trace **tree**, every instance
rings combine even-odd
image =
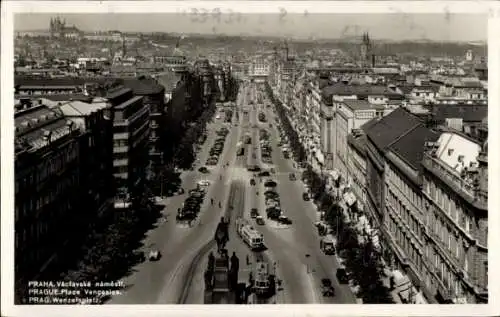
[[[172,193],[177,191],[180,187],[182,183],[182,181],[180,177],[180,173],[175,171],[175,169],[173,165],[167,165],[163,171],[162,172],[163,192],[166,193]]]
[[[389,289],[383,285],[380,278],[382,274],[382,266],[380,262],[380,255],[376,250],[372,242],[369,239],[362,247],[359,253],[359,257],[356,262],[357,266],[355,269],[355,276],[360,286],[360,294],[363,299],[363,302],[368,303],[393,303]]]
[[[343,221],[343,215],[341,209],[343,207],[339,206],[335,201],[334,203],[328,207],[325,213],[325,220],[329,226],[333,229],[335,233],[337,233],[341,232]]]

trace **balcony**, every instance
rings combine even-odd
[[[439,160],[428,153],[424,153],[423,163],[424,167],[430,171],[436,176],[446,183],[456,192],[466,200],[470,203],[481,209],[487,210],[487,206],[484,202],[480,201],[475,188],[474,182],[474,178],[470,179],[465,178],[460,176],[457,172],[447,165]]]

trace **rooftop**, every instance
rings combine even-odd
[[[86,116],[94,112],[98,111],[107,107],[107,103],[103,102],[87,103],[79,101],[69,101],[59,106],[59,108],[65,116],[74,117]]]
[[[132,104],[143,98],[142,96],[136,96],[134,97],[129,99],[120,104],[115,107],[116,110],[123,109]]]
[[[439,135],[422,125],[418,125],[413,129],[403,135],[388,147],[389,149],[396,154],[401,159],[415,170],[421,170],[422,166],[421,164],[425,149],[425,142],[432,142],[436,141]]]
[[[385,109],[383,105],[376,105],[372,104],[365,100],[344,100],[343,103],[344,104],[348,107],[354,111],[365,110],[369,110],[374,109],[381,110]]]
[[[172,92],[175,88],[180,80],[182,79],[182,75],[179,74],[173,71],[169,71],[162,73],[162,75],[157,77],[158,83],[164,87],[166,92]]]
[[[88,101],[92,100],[92,97],[84,95],[84,94],[77,93],[75,94],[45,94],[37,95],[37,98],[47,99],[55,102],[62,101],[76,100],[83,101]],[[21,98],[25,96],[17,96]]]
[[[142,78],[131,78],[123,79],[123,85],[128,88],[132,89],[135,95],[144,95],[163,94],[165,90],[165,87],[161,85],[155,80],[151,78],[144,77]]]
[[[408,111],[401,107],[399,107],[387,115],[376,121],[366,128],[366,133],[368,137],[378,149],[385,151],[389,146],[395,142],[405,134],[409,132],[413,129],[422,124],[419,118],[412,114]]]
[[[124,94],[126,94],[133,91],[129,88],[128,88],[121,86],[119,86],[115,88],[108,91],[105,97],[107,99],[113,99],[118,97]]]
[[[465,122],[481,122],[488,114],[488,105],[458,105],[440,104],[438,105],[433,105],[432,110],[433,116],[435,120],[440,121],[444,121],[445,119],[456,118],[461,118]]]
[[[22,111],[15,113],[15,151],[17,152],[29,148],[38,148],[43,146],[46,144],[42,137],[48,133],[52,133],[53,137],[64,135],[67,125],[67,123],[62,113],[51,109],[44,105],[36,105]]]
[[[402,95],[393,90],[392,90],[385,86],[377,85],[349,85],[342,82],[339,82],[334,84],[327,86],[322,89],[322,96],[327,100],[331,99],[331,97],[335,95],[344,96],[349,96],[353,95],[365,97],[371,95],[382,95],[390,97],[403,97]]]
[[[445,132],[440,135],[437,144],[439,145],[436,153],[436,157],[458,173],[461,173],[464,167],[468,167],[477,164],[477,157],[481,149],[481,145],[473,141],[458,134],[450,132]]]

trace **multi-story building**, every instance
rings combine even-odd
[[[151,62],[155,64],[161,65],[164,69],[168,70],[172,70],[176,72],[183,72],[188,70],[187,57],[182,54],[173,54],[175,55],[163,56],[153,56]]]
[[[264,82],[268,79],[270,72],[270,66],[268,62],[264,58],[260,57],[255,60],[250,64],[249,75],[255,82],[260,83]]]
[[[337,120],[335,119],[337,107],[347,100],[365,100],[376,109],[378,105],[383,107],[383,110],[375,110],[375,114],[380,114],[385,115],[395,108],[393,103],[401,101],[405,96],[385,86],[373,85],[348,85],[345,81],[332,84],[327,84],[321,90],[322,99],[321,112],[325,114],[322,120],[321,126],[322,130],[321,133],[323,142],[322,147],[327,155],[326,167],[327,166],[333,169],[337,169],[336,157],[337,149],[336,135],[337,131]],[[364,116],[370,115],[368,110],[360,110],[359,115]],[[360,118],[361,122],[365,120]]]
[[[166,132],[166,118],[165,95],[165,88],[152,78],[140,77],[139,78],[127,79],[122,80],[123,85],[127,88],[131,88],[135,96],[142,96],[143,106],[149,109],[150,113],[150,124],[149,147],[149,179],[154,179],[163,165],[164,157],[164,139]]]
[[[334,125],[336,129],[334,132],[335,136],[334,141],[336,145],[336,153],[334,153],[334,167],[343,175],[348,176],[347,167],[349,155],[347,141],[347,136],[351,133],[353,129],[358,129],[365,123],[374,118],[381,118],[384,114],[385,107],[380,105],[372,104],[365,100],[348,100],[341,101],[334,101],[335,121]],[[347,176],[347,183],[351,182]]]
[[[424,251],[428,261],[427,271],[425,275],[425,285],[432,290],[441,302],[484,303],[488,301],[488,264],[487,260],[488,244],[488,210],[487,206],[488,196],[488,181],[487,142],[485,134],[481,140],[472,139],[458,132],[445,130],[440,136],[436,143],[430,144],[424,156],[423,190],[422,207],[426,214],[425,245]]]
[[[130,205],[131,199],[135,198],[136,193],[140,193],[147,175],[147,167],[149,164],[149,158],[148,151],[150,128],[150,109],[143,105],[143,96],[134,96],[133,91],[122,86],[118,86],[109,90],[106,96],[108,104],[108,116],[112,118],[113,122],[113,173],[115,180],[116,191],[115,202],[115,208],[126,208]]]
[[[40,103],[34,104],[25,99],[15,113],[15,262],[16,302],[22,302],[28,281],[35,280],[45,273],[58,271],[46,269],[56,267],[63,258],[59,253],[81,225],[78,221],[82,218],[82,213],[87,211],[82,204],[80,187],[82,186],[80,164],[81,156],[80,139],[84,133],[72,121],[68,121],[61,112],[53,110]],[[58,276],[47,276],[54,279]]]
[[[195,70],[195,74],[200,78],[202,87],[202,94],[203,106],[207,106],[211,102],[213,97],[216,90],[216,84],[214,78],[214,74],[211,65],[207,59],[203,59],[196,61],[194,66]]]
[[[107,105],[105,99],[99,98],[90,103],[78,101],[71,101],[57,104],[52,108],[61,112],[65,117],[73,122],[75,126],[85,133],[81,138],[80,147],[80,153],[92,153],[84,159],[80,161],[80,173],[81,185],[80,189],[82,202],[86,202],[86,211],[85,215],[89,218],[83,221],[92,224],[95,217],[102,218],[108,216],[113,204],[112,198],[114,194],[113,183],[113,143],[112,122],[109,118],[105,116]]]
[[[488,110],[488,104],[472,104],[462,103],[456,104],[436,103],[430,106],[431,111],[430,114],[430,118],[428,122],[429,126],[436,127],[441,126],[445,126],[470,135],[476,128],[482,124],[483,119],[487,116]]]
[[[436,141],[438,135],[427,128],[421,120],[402,108],[398,108],[388,115],[378,120],[369,127],[366,132],[367,138],[366,156],[367,168],[367,198],[365,206],[372,225],[379,228],[381,234],[380,241],[384,258],[391,269],[396,285],[405,284],[395,290],[403,302],[422,302],[433,301],[433,297],[428,289],[424,287],[423,251],[424,239],[422,235],[425,216],[422,207],[422,198],[420,193],[421,183],[421,160],[426,142]]]
[[[214,77],[215,83],[217,87],[218,92],[217,97],[217,101],[225,101],[227,92],[226,91],[226,87],[225,85],[226,81],[225,77],[226,75],[222,67],[223,66],[217,65],[219,66],[214,67]]]

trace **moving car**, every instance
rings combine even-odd
[[[322,286],[321,284],[322,291],[322,295],[326,297],[331,297],[335,296],[335,290],[333,286],[332,285],[332,281],[328,278],[324,278],[321,280]]]
[[[258,176],[261,177],[270,177],[270,175],[269,171],[263,171],[259,173]]]
[[[265,225],[265,221],[263,217],[262,216],[258,216],[254,219],[256,219],[256,223],[259,225]]]
[[[303,200],[305,201],[309,201],[310,199],[309,194],[306,192],[305,191],[302,195]]]
[[[198,171],[202,173],[209,173],[209,169],[208,171],[207,167],[203,166],[199,168]]]
[[[156,261],[160,259],[161,255],[159,251],[157,250],[152,250],[149,252],[148,259],[151,261]]]
[[[296,179],[296,177],[294,173],[290,173],[289,176],[289,180],[291,181],[295,181]]]
[[[250,184],[251,186],[255,186],[256,184],[256,183],[255,179],[251,178],[253,179],[250,179]]]
[[[278,218],[278,222],[282,224],[288,225],[292,224],[292,221],[286,216],[280,215]]]
[[[247,171],[253,172],[257,172],[261,171],[261,168],[259,166],[255,165],[251,166],[250,165],[247,169],[249,170]]]

